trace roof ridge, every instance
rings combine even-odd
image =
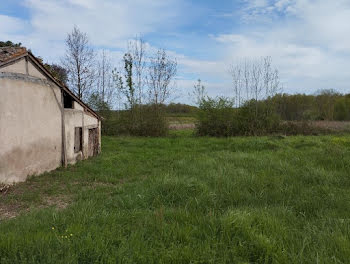
[[[29,58],[31,58],[33,62],[37,64],[45,74],[51,78],[59,87],[69,93],[74,99],[76,101],[96,117],[99,119],[102,117],[98,114],[79,98],[60,80],[54,77],[52,73],[45,67],[43,62],[38,59],[35,55],[33,55],[31,51],[26,49],[25,47],[13,47],[7,46],[9,47],[0,47],[0,67],[1,67],[11,61],[21,57],[24,56],[29,56]]]

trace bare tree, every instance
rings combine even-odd
[[[131,54],[129,53],[125,53],[123,57],[123,69],[122,69],[118,71],[117,69],[113,70],[113,80],[115,89],[119,96],[122,95],[125,97],[127,103],[125,104],[126,108],[133,109],[137,104],[138,103],[135,91],[135,87],[133,79],[133,58]]]
[[[231,64],[229,71],[232,79],[233,89],[236,105],[236,106],[240,107],[244,101],[248,101],[253,99],[256,101],[269,98],[282,90],[281,84],[279,80],[279,75],[278,70],[272,67],[272,61],[271,57],[265,57],[253,60],[245,59],[236,63]]]
[[[132,57],[133,69],[133,76],[135,92],[137,103],[142,104],[144,96],[144,89],[146,81],[145,82],[146,75],[145,77],[146,71],[145,73],[146,67],[146,44],[144,40],[140,37],[136,37],[128,43],[128,52],[131,56]]]
[[[122,98],[124,85],[123,80],[122,74],[115,68],[112,72],[113,86],[114,92],[116,99],[116,105],[118,110],[120,110],[122,109]],[[119,114],[120,111],[118,111]]]
[[[75,93],[80,99],[87,97],[93,86],[94,81],[95,77],[94,67],[94,58],[95,54],[92,48],[90,47],[89,40],[86,33],[81,32],[78,27],[75,26],[72,31],[72,32],[67,35],[66,42],[66,54],[62,59],[62,63],[68,71],[68,83]]]
[[[234,91],[234,99],[235,105],[236,107],[240,107],[242,102],[241,103],[242,98],[243,80],[243,75],[244,69],[238,65],[231,65],[229,71],[230,74],[232,78],[232,82]]]
[[[249,100],[251,96],[251,85],[250,83],[251,79],[250,62],[246,59],[244,62],[243,75],[244,73],[243,79],[244,77],[243,83],[244,81],[244,88],[246,92],[246,100]]]
[[[158,50],[153,57],[146,57],[146,46],[144,41],[140,38],[136,38],[130,42],[129,41],[128,51],[123,58],[123,67],[119,70],[113,70],[113,80],[114,90],[125,99],[127,109],[133,109],[139,105],[147,103],[154,104],[163,104],[170,96],[174,88],[174,78],[177,72],[177,62],[167,54],[165,50],[161,49]],[[119,101],[124,101],[120,96]]]
[[[279,73],[277,69],[273,69],[272,66],[272,58],[270,57],[264,57],[263,60],[263,78],[265,93],[265,97],[267,98],[276,94],[282,91],[282,86],[279,79]]]
[[[205,87],[202,83],[200,79],[198,79],[196,86],[195,84],[193,90],[189,95],[194,98],[194,102],[196,105],[200,105],[203,101],[207,95],[205,88]]]
[[[145,96],[146,72],[147,67],[146,62],[146,45],[144,40],[138,37],[128,42],[128,51],[124,54],[122,62],[123,66],[119,68],[119,70],[116,69],[112,70],[114,91],[119,102],[123,101],[122,100],[122,95],[126,100],[126,108],[132,109],[138,105],[142,104]]]
[[[283,88],[280,81],[279,77],[279,73],[277,69],[273,69],[272,64],[272,58],[270,57],[266,57],[264,58],[263,59],[263,86],[265,90],[265,98],[269,101],[267,105],[267,115],[271,115],[274,110],[275,106],[275,101],[273,100],[268,100],[273,96],[277,94],[278,93],[282,92]]]
[[[262,69],[260,61],[257,61],[251,65],[251,93],[255,103],[255,115],[256,119],[258,115],[258,103],[257,103],[260,98],[263,87],[262,80]]]
[[[102,101],[107,103],[109,105],[113,104],[114,98],[115,89],[113,89],[113,85],[112,66],[110,58],[109,58],[106,53],[104,49],[100,55],[100,57],[97,63],[96,89]]]
[[[156,53],[154,57],[151,57],[148,69],[148,76],[147,80],[148,84],[148,91],[150,103],[159,104],[163,104],[170,96],[175,86],[171,84],[177,72],[177,64],[176,60],[169,57],[165,50],[159,49]]]

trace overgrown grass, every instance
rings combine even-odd
[[[173,132],[166,138],[103,137],[103,154],[96,158],[85,161],[65,170],[61,169],[29,180],[11,188],[6,195],[0,195],[0,209],[22,213],[15,218],[2,220],[0,224],[0,263],[323,263],[350,263],[350,136],[289,137],[205,138],[192,137],[189,132]],[[63,199],[68,206],[58,206]]]

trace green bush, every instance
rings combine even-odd
[[[201,136],[214,136],[218,137],[241,136],[253,136],[277,134],[290,135],[316,135],[329,133],[330,131],[324,128],[314,126],[308,121],[282,121],[280,117],[276,112],[273,99],[258,101],[253,100],[247,101],[241,108],[234,108],[232,99],[221,97],[209,98],[203,100],[199,108],[196,127],[196,135]]]
[[[208,98],[202,101],[200,105],[200,109],[198,113],[198,122],[196,125],[196,134],[200,136],[232,136],[235,125],[236,115],[235,111],[236,111],[233,107],[233,101],[228,98],[220,97],[218,98]]]
[[[165,117],[165,113],[163,109],[157,105],[138,105],[132,109],[125,111],[110,111],[107,113],[102,114],[104,118],[102,125],[102,134],[111,136],[122,135],[145,136],[151,136],[155,137],[167,135],[168,131],[168,123]]]
[[[102,135],[111,136],[123,135],[127,135],[129,134],[127,124],[126,126],[127,118],[127,113],[124,111],[111,111],[107,113],[99,113],[103,116],[102,125],[101,131]]]
[[[177,115],[187,116],[191,116],[195,114],[197,112],[198,108],[194,106],[178,103],[171,103],[167,105],[163,105],[165,111],[168,116],[174,116],[172,115],[179,116]]]
[[[280,117],[273,110],[273,102],[268,100],[264,101],[258,101],[252,100],[245,103],[238,111],[238,119],[240,126],[238,131],[238,135],[261,135],[273,133],[279,129],[280,123]]]
[[[332,90],[321,90],[315,95],[296,94],[292,95],[284,94],[278,94],[271,98],[274,103],[275,112],[280,116],[282,120],[289,121],[317,120],[338,121],[350,121],[350,94],[344,95],[340,94]]]
[[[165,113],[163,109],[157,105],[143,105],[135,108],[128,112],[128,120],[127,124],[130,135],[139,136],[151,136],[156,137],[163,136],[167,135],[168,131],[168,123],[165,117]]]
[[[280,117],[271,110],[271,106],[268,101],[254,101],[254,100],[246,102],[241,108],[234,108],[232,99],[221,97],[217,98],[208,98],[202,101],[200,105],[200,109],[198,115],[198,122],[196,126],[196,134],[200,136],[221,136],[225,137],[243,135],[260,135],[272,133],[278,130],[280,123]]]
[[[343,121],[347,121],[350,120],[350,98],[348,97],[341,97],[340,99],[339,97],[335,104],[334,108],[334,112],[335,120]]]

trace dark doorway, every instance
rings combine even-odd
[[[77,153],[81,151],[82,151],[82,127],[75,127],[75,133],[74,148],[74,152]]]
[[[98,154],[99,145],[98,134],[98,129],[96,128],[92,128],[94,129],[89,129],[88,147],[88,155],[89,157],[94,156]]]
[[[63,90],[63,95],[64,103],[63,101],[64,105],[64,108],[69,108],[73,109],[73,104],[74,100],[69,94],[64,91]]]

